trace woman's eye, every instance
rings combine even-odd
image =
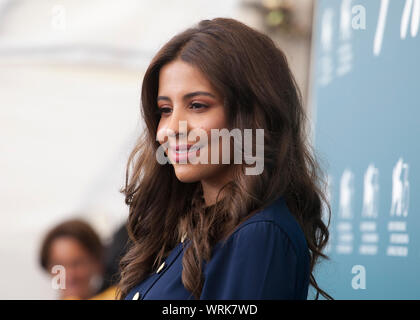
[[[192,109],[203,109],[207,107],[206,105],[199,103],[192,103],[191,106]]]
[[[161,114],[168,114],[172,111],[171,108],[167,107],[161,107],[163,108],[159,108],[158,113]]]

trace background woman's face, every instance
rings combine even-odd
[[[159,132],[171,129],[175,137],[169,139],[169,148],[167,154],[174,167],[175,173],[178,179],[183,182],[192,182],[209,179],[213,179],[222,174],[228,169],[229,164],[222,164],[221,158],[222,144],[219,142],[219,164],[211,164],[210,160],[212,143],[211,138],[211,129],[217,129],[228,128],[223,103],[223,99],[215,90],[199,69],[181,60],[177,59],[163,66],[160,71],[157,104],[161,116],[158,128]],[[200,140],[202,148],[191,152],[199,156],[201,152],[207,151],[208,163],[200,163],[196,164],[188,163],[180,163],[182,158],[187,154],[171,149],[178,145],[193,145]],[[193,129],[200,128],[207,133],[208,141],[203,141],[198,138],[189,141],[187,136],[180,136],[179,121],[187,121],[187,134]],[[158,139],[161,144],[166,140]]]
[[[49,271],[55,265],[61,265],[65,267],[65,288],[60,290],[63,298],[70,297],[84,299],[90,298],[94,293],[92,286],[92,278],[101,273],[101,266],[77,240],[71,237],[63,236],[54,240],[51,245],[49,252],[49,262],[50,266]]]

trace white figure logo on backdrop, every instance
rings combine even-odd
[[[400,35],[401,39],[405,39],[407,36],[408,28],[410,25],[410,31],[411,37],[415,38],[417,36],[420,26],[420,0],[406,0],[402,14],[401,19],[400,31]],[[374,41],[374,46],[373,51],[375,56],[379,56],[381,52],[384,35],[389,4],[391,2],[388,0],[381,0],[379,15]]]
[[[354,175],[351,170],[345,169],[342,175],[340,183],[340,189],[339,210],[339,214],[341,218],[346,219],[350,219],[353,217],[352,208],[352,203],[354,191]]]
[[[406,163],[404,163],[402,158],[400,158],[395,166],[394,165],[392,176],[392,196],[391,213],[390,211],[391,216],[402,216],[407,217],[408,213],[409,199],[409,186],[408,175],[409,165]]]
[[[379,193],[379,169],[375,168],[374,164],[370,164],[367,169],[364,176],[364,184],[363,203],[362,216],[368,218],[376,218],[378,215]]]
[[[346,74],[351,71],[352,67],[353,57],[353,52],[351,42],[351,36],[352,26],[358,26],[354,23],[355,19],[352,19],[352,8],[351,6],[352,0],[344,0],[341,5],[340,22],[340,43],[337,50],[337,76],[342,76]]]
[[[344,0],[341,5],[340,20],[340,38],[345,41],[350,40],[351,36],[352,18],[352,9],[351,4],[352,0]]]
[[[406,2],[403,13],[401,21],[401,26],[400,33],[401,39],[405,39],[407,35],[408,27],[410,24],[410,16],[411,18],[411,24],[410,33],[413,38],[417,36],[420,24],[420,0],[406,0]]]
[[[334,67],[331,52],[332,48],[333,34],[334,31],[333,26],[334,10],[328,7],[322,15],[321,43],[322,52],[322,56],[320,60],[321,71],[320,82],[322,86],[328,85],[332,81],[333,75],[333,71]]]

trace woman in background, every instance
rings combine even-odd
[[[101,286],[104,268],[103,263],[104,248],[99,237],[90,225],[83,221],[77,219],[73,219],[61,223],[48,232],[44,239],[41,247],[40,262],[42,267],[53,276],[58,277],[60,272],[64,272],[64,284],[59,284],[59,288],[60,299],[115,299],[115,287],[111,287],[107,291],[99,293]],[[57,268],[53,266],[63,266],[64,270]]]
[[[327,298],[332,298],[319,287],[313,275],[314,268],[320,256],[326,258],[322,251],[328,240],[328,229],[321,218],[323,203],[331,210],[324,195],[322,174],[306,138],[304,125],[305,117],[299,90],[284,55],[269,37],[233,19],[218,18],[202,21],[195,27],[178,34],[162,47],[153,59],[144,76],[141,97],[142,115],[145,121],[145,130],[129,159],[126,185],[123,191],[130,209],[128,224],[131,247],[121,262],[120,298],[131,299],[307,299],[309,283],[316,291],[316,299],[320,294]],[[246,150],[239,148],[242,162],[220,160],[225,156],[219,137],[197,141],[188,134],[197,129],[204,130],[209,138],[212,129],[238,130],[244,137],[244,129],[252,129],[252,152],[258,149],[257,129],[264,129],[262,154],[263,170],[247,175],[247,170],[254,167],[248,163]],[[193,155],[208,155],[208,163],[181,162]],[[162,164],[159,160],[159,151],[166,143],[165,154],[169,161]],[[216,148],[220,151],[218,161],[211,161],[210,156]],[[230,144],[227,153],[231,155],[238,151]]]

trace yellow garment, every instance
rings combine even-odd
[[[101,292],[89,299],[90,300],[116,300],[117,288],[116,286],[112,286]]]

